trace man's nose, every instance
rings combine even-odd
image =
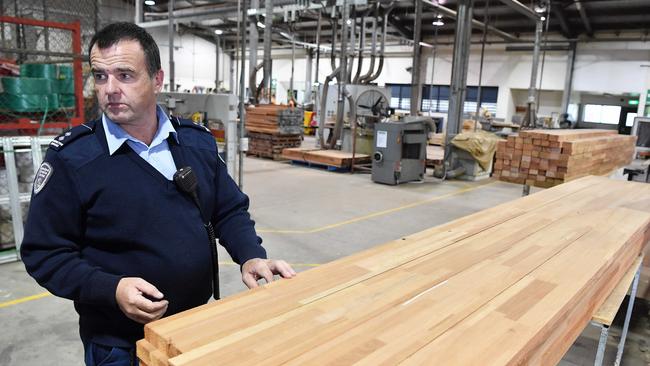
[[[119,82],[111,75],[110,74],[107,78],[106,87],[106,93],[111,95],[118,94],[120,93],[120,89]]]

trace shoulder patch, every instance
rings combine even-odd
[[[64,133],[58,136],[51,141],[49,145],[53,149],[58,151],[69,144],[73,141],[80,137],[94,132],[94,122],[89,123],[76,126]]]
[[[207,127],[195,123],[190,120],[182,119],[175,116],[173,116],[171,121],[176,120],[177,127],[191,127],[211,134],[211,132]]]
[[[33,186],[33,192],[36,196],[44,187],[47,183],[54,172],[54,168],[51,164],[47,162],[43,162],[40,166],[36,174],[35,173],[35,178]]]

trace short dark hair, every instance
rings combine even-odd
[[[133,40],[138,42],[144,51],[145,59],[149,76],[153,77],[161,68],[160,54],[159,49],[155,41],[149,33],[144,29],[133,23],[125,22],[117,22],[106,26],[94,35],[89,44],[88,52],[89,56],[95,43],[101,50],[110,47],[123,40]]]

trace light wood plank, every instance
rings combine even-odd
[[[634,278],[641,264],[642,257],[639,257],[632,265],[616,287],[592,317],[593,321],[609,326],[613,323],[615,317],[618,312],[625,297],[628,293],[632,284]]]

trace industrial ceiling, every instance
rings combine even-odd
[[[548,19],[548,39],[553,42],[567,41],[590,42],[616,39],[649,41],[650,21],[650,0],[474,0],[473,5],[474,39],[480,39],[486,22],[488,33],[487,42],[530,42],[534,37],[536,16]],[[178,1],[155,0],[155,5],[142,5],[143,18],[145,26],[162,25],[168,21],[169,5],[173,3],[174,19],[180,30],[190,32],[211,40],[216,38],[215,30],[219,33],[219,38],[230,44],[236,42],[239,36],[237,31],[241,2],[235,1],[183,0]],[[273,5],[273,41],[277,44],[287,44],[293,40],[310,44],[315,44],[319,15],[321,11],[321,43],[330,45],[332,38],[332,26],[340,27],[341,17],[331,12],[331,5],[342,1],[300,1],[274,0]],[[373,19],[378,19],[377,26],[379,31],[385,15],[388,37],[395,43],[412,43],[415,18],[414,1],[377,1],[348,0],[346,4],[352,4],[351,19],[357,19],[357,27],[361,29],[361,18],[365,15],[367,38],[374,32]],[[422,17],[422,42],[430,42],[452,39],[455,29],[454,16],[459,0],[424,0]],[[266,0],[248,0],[249,17],[260,27],[258,34],[260,45],[262,44],[264,17]]]

